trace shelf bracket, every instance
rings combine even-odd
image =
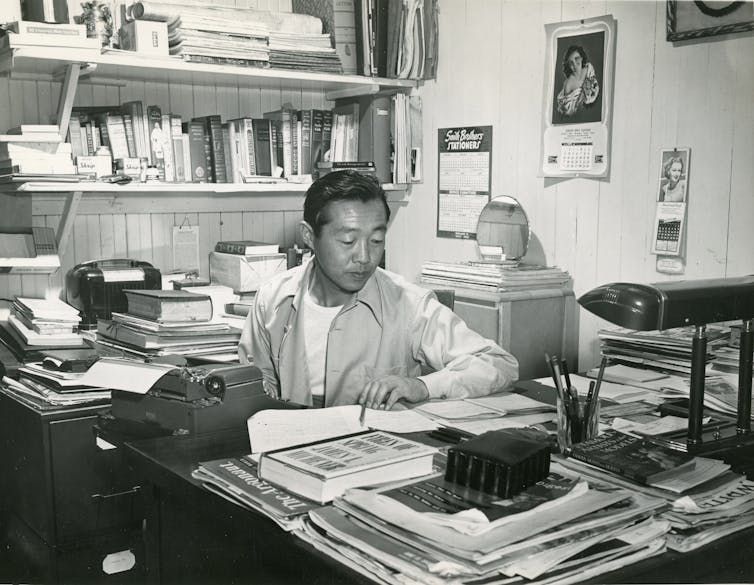
[[[82,191],[74,191],[68,194],[56,236],[58,251],[59,256],[63,256],[66,250],[68,244],[79,205],[82,195]]]
[[[57,122],[62,140],[66,140],[70,119],[81,67],[79,63],[72,63],[67,65],[58,105],[57,114]]]

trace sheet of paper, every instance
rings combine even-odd
[[[547,413],[541,413],[522,415],[514,415],[500,416],[492,419],[456,422],[452,424],[453,428],[468,432],[477,435],[490,431],[509,428],[525,428],[537,424],[545,423],[556,419],[555,411]]]
[[[465,419],[488,418],[502,416],[499,411],[465,400],[439,400],[423,403],[415,409],[429,416],[448,420]]]
[[[437,424],[413,410],[393,410],[389,411],[366,409],[364,426],[359,421],[361,410],[359,405],[340,406],[316,409],[290,410],[264,410],[256,413],[249,418],[247,423],[252,453],[264,452],[337,437],[370,429],[399,433],[426,431],[438,428]]]
[[[177,367],[175,365],[163,364],[149,364],[132,360],[126,360],[115,358],[101,358],[92,365],[80,379],[79,384],[122,390],[144,395],[160,377]]]
[[[508,414],[532,412],[542,412],[555,411],[555,407],[515,392],[500,394],[476,398],[467,398],[465,401],[494,410],[502,414]]]

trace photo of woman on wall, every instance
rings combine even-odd
[[[557,38],[558,65],[555,70],[553,109],[553,124],[572,124],[602,121],[602,90],[601,83],[603,71],[604,32],[573,36]]]

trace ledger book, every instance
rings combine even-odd
[[[184,290],[135,290],[124,290],[127,299],[128,307],[128,314],[154,321],[176,322],[181,321],[209,321],[212,317],[212,304],[211,297],[207,295],[189,292]]]
[[[341,437],[263,453],[259,465],[259,477],[292,493],[320,503],[326,503],[343,494],[346,489],[412,478],[430,474],[433,469],[433,457],[438,452],[436,448],[382,431],[367,431]]]

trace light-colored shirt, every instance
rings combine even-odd
[[[329,330],[333,320],[341,309],[341,306],[329,307],[319,305],[313,298],[308,290],[305,290],[303,317],[305,336],[305,352],[310,378],[310,388],[313,396],[324,396],[324,377],[326,361],[326,349]]]
[[[327,341],[325,381],[325,406],[356,403],[366,383],[377,377],[389,374],[420,378],[427,386],[430,398],[458,398],[485,395],[505,388],[518,379],[518,364],[515,358],[492,341],[474,332],[451,310],[437,301],[435,294],[385,270],[378,269],[348,305],[344,305],[332,323]],[[301,312],[304,296],[314,264],[310,263],[278,275],[260,287],[243,331],[239,348],[241,363],[247,363],[251,357],[263,374],[265,391],[272,396],[307,405],[312,405],[308,368],[305,358],[305,338]],[[435,371],[422,375],[422,365]]]

